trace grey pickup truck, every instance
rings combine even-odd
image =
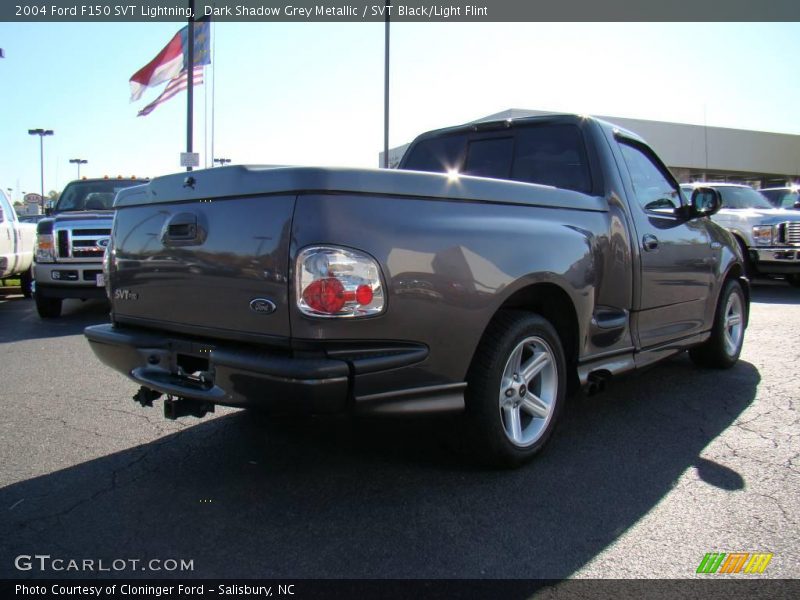
[[[166,176],[118,192],[111,242],[105,256],[105,281],[112,308],[110,324],[87,327],[85,334],[99,359],[141,386],[134,399],[147,406],[163,394],[166,417],[201,416],[218,404],[277,412],[334,413],[398,415],[460,411],[469,446],[480,459],[511,466],[532,457],[549,439],[569,391],[600,388],[608,378],[686,350],[702,366],[730,368],[739,358],[748,317],[749,290],[740,249],[730,234],[707,218],[721,207],[718,191],[700,187],[686,200],[672,175],[644,141],[634,134],[593,118],[559,115],[461,126],[423,134],[411,144],[398,170],[234,166]]]

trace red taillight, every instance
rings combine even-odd
[[[328,314],[333,314],[339,312],[343,308],[346,301],[344,287],[340,281],[334,278],[326,278],[313,281],[309,286],[304,289],[302,295],[303,299],[309,307],[316,311]]]
[[[385,307],[380,268],[373,258],[360,251],[354,249],[325,246],[315,246],[304,249],[298,256],[296,271],[297,306],[302,313],[310,317],[353,318],[373,316],[382,313]]]
[[[357,289],[355,293],[355,297],[356,301],[359,305],[365,306],[370,304],[373,300],[374,295],[372,288],[368,285],[360,285]]]

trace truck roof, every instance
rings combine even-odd
[[[535,123],[553,123],[580,124],[590,120],[604,128],[620,134],[627,138],[642,142],[646,142],[638,134],[609,122],[592,116],[569,113],[552,113],[554,114],[538,115],[489,121],[473,122],[429,131],[419,135],[412,143],[434,137],[457,133],[486,131],[508,129],[518,126],[523,126]]]

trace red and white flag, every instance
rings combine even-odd
[[[139,111],[137,116],[145,116],[149,114],[157,107],[170,99],[188,87],[188,80],[187,73],[185,70],[180,72],[177,76],[171,79],[160,95],[152,102]],[[203,66],[196,66],[193,70],[193,86],[197,86],[203,84]]]
[[[138,100],[142,95],[147,87],[152,87],[174,78],[179,75],[184,66],[183,42],[180,30],[159,53],[159,54],[130,78],[131,102]]]
[[[130,78],[131,102],[138,100],[142,95],[147,87],[153,87],[177,77],[184,70],[188,68],[188,26],[185,26],[177,32],[166,46],[161,50],[159,54]],[[194,67],[210,64],[210,25],[207,20],[195,22],[194,27]]]

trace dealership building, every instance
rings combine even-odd
[[[680,182],[699,181],[721,181],[746,183],[758,188],[782,186],[788,183],[800,181],[800,135],[794,135],[655,121],[608,116],[596,117],[634,132],[643,137],[662,159]],[[478,119],[474,123],[497,120],[522,118],[532,116],[551,114],[543,111],[516,109],[511,109]],[[396,167],[408,146],[406,144],[389,150],[389,163],[392,168]],[[379,153],[379,164],[382,165],[383,153]]]

